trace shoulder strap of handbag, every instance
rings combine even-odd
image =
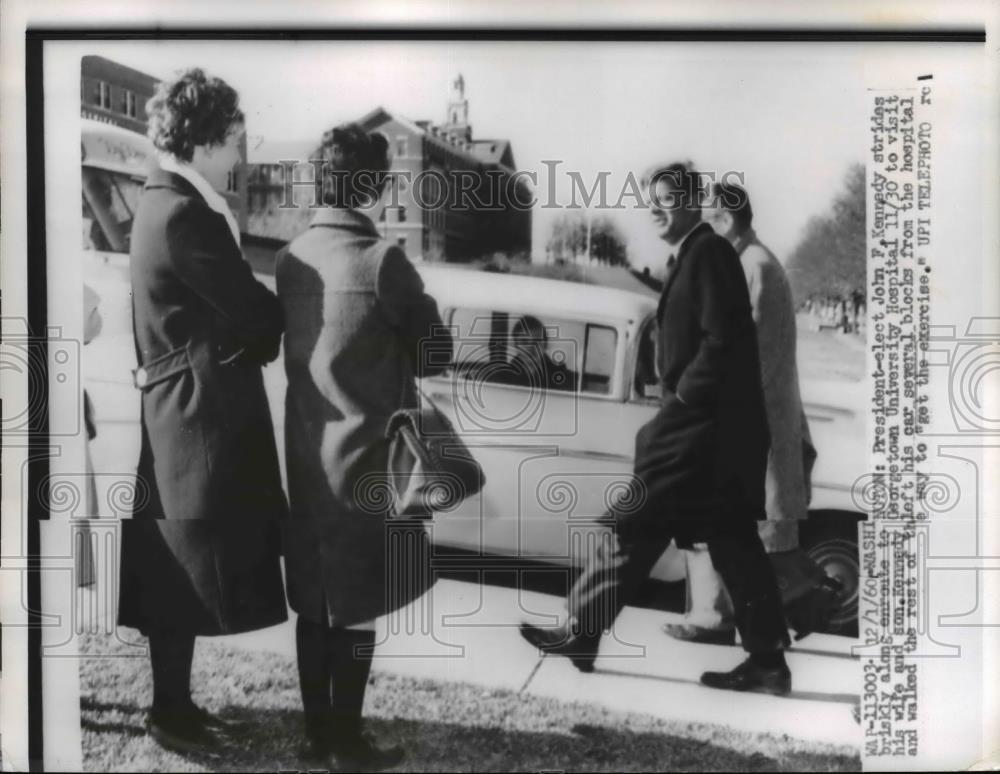
[[[426,393],[422,388],[418,380],[416,385],[418,394],[418,408],[428,408],[433,411],[435,415],[441,419],[445,425],[450,427],[451,423],[443,413]]]
[[[418,401],[418,409],[429,408],[448,426],[452,424],[420,386],[419,381],[417,381]],[[381,238],[377,251],[377,258],[376,267],[381,264],[388,252],[396,246],[387,240]]]
[[[386,239],[380,237],[371,250],[375,258],[375,265],[376,285],[377,281],[378,270],[389,251],[396,246]],[[418,409],[422,408],[422,401],[436,409],[431,401],[421,389],[418,382],[417,386],[418,394]]]

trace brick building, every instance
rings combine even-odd
[[[81,58],[81,117],[115,125],[145,135],[148,127],[146,103],[153,95],[160,81],[152,76],[100,56],[88,55]],[[230,174],[226,189],[220,192],[226,199],[236,218],[242,232],[247,230],[247,166],[246,162],[247,152],[245,136],[240,149],[241,161]]]
[[[444,125],[435,125],[428,121],[413,121],[378,106],[357,121],[366,131],[381,131],[390,141],[395,188],[386,195],[387,205],[377,226],[385,238],[397,242],[410,256],[432,260],[467,261],[501,252],[529,257],[531,249],[531,210],[527,206],[533,194],[523,176],[516,176],[512,147],[508,140],[473,138],[463,77],[459,75],[453,82]],[[290,239],[304,226],[309,214],[301,210],[277,210],[284,197],[284,173],[279,161],[290,159],[309,160],[313,149],[310,143],[264,143],[252,150],[248,187],[252,232],[259,233],[254,223],[271,232],[262,235]],[[311,180],[312,170],[305,165],[295,170],[294,180]],[[296,185],[295,201],[304,202],[303,191]]]

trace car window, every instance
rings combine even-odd
[[[458,308],[451,311],[450,322],[456,330],[455,374],[461,378],[506,385],[539,388],[557,391],[609,394],[612,388],[618,336],[615,328],[603,325],[500,310]]]
[[[639,336],[639,342],[635,368],[633,376],[633,397],[638,399],[659,400],[662,394],[662,389],[659,376],[657,372],[656,353],[657,339],[656,341],[657,328],[655,320],[649,320],[643,328]]]
[[[587,324],[585,329],[586,341],[583,375],[581,391],[589,393],[606,394],[610,392],[612,379],[614,371],[617,334],[613,328],[591,324]]]
[[[82,236],[84,249],[93,249],[103,251],[128,252],[131,226],[143,188],[142,180],[127,175],[83,166],[82,214],[83,218]]]

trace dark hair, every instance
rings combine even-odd
[[[366,132],[358,123],[351,122],[338,125],[324,134],[319,147],[312,157],[322,161],[322,198],[325,205],[335,206],[357,207],[379,197],[386,181],[390,164],[388,139],[382,132]]]
[[[536,317],[529,315],[525,315],[518,318],[512,330],[512,338],[517,339],[534,339],[544,341],[547,339],[547,332],[543,323]]]
[[[172,154],[181,161],[190,162],[196,146],[222,146],[233,127],[244,123],[244,113],[240,110],[238,93],[221,79],[207,76],[199,67],[182,72],[173,82],[161,82],[146,106],[149,121],[148,136],[157,149]]]
[[[671,190],[680,193],[681,197],[680,205],[686,208],[700,208],[699,176],[690,161],[679,161],[655,165],[651,167],[643,174],[641,184],[649,193],[650,199],[655,201],[660,207],[664,205],[655,194],[655,186],[657,182],[663,181],[669,183]]]
[[[730,213],[737,228],[741,230],[748,228],[752,224],[753,213],[748,194],[742,186],[732,183],[720,182],[714,184],[712,188],[712,201],[713,205]]]

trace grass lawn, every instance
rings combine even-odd
[[[377,672],[371,679],[366,702],[367,726],[380,737],[402,743],[410,755],[398,771],[713,771],[860,770],[860,761],[854,749],[805,743],[785,736],[738,733],[722,727],[666,722],[650,716],[618,713],[582,704],[572,704],[462,684],[411,679]],[[87,656],[81,663],[81,724],[85,770],[259,771],[308,770],[301,756],[301,708],[294,662],[285,656],[229,649],[204,638],[198,641],[192,683],[196,700],[211,711],[246,722],[253,728],[245,745],[220,758],[185,758],[163,751],[144,734],[143,723],[151,688],[147,660],[125,655],[135,652],[106,637],[87,637],[80,642]]]

